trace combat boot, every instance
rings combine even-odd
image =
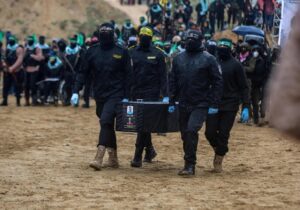
[[[117,168],[119,167],[118,157],[117,154],[117,150],[112,148],[107,148],[108,155],[109,155],[108,159],[108,163],[104,166],[106,167]]]
[[[191,164],[185,163],[185,165],[183,169],[178,172],[178,175],[181,176],[191,176],[195,175],[195,165]]]
[[[21,105],[20,98],[17,98],[16,101],[16,106],[20,107]]]
[[[157,156],[157,154],[153,146],[150,147],[145,149],[145,153],[144,160],[142,161],[149,163],[151,163],[153,159]]]
[[[214,168],[213,172],[217,173],[221,173],[223,169],[222,168],[222,164],[224,157],[225,156],[220,156],[215,154],[214,160],[213,163]]]
[[[98,146],[97,152],[95,158],[90,164],[89,166],[92,168],[94,168],[96,170],[101,170],[102,165],[103,161],[103,158],[105,154],[106,149],[105,147],[100,145],[101,146]]]
[[[8,106],[8,104],[7,99],[3,99],[2,104],[1,102],[0,106]]]
[[[131,162],[131,167],[142,167],[142,158],[143,148],[139,147],[136,147],[134,157],[132,161]]]

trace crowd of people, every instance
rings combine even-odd
[[[83,33],[76,34],[67,41],[63,39],[55,39],[48,46],[45,35],[37,38],[34,34],[27,37],[24,43],[20,43],[15,35],[8,31],[1,42],[1,70],[3,74],[3,100],[0,106],[8,106],[8,94],[15,93],[17,106],[21,106],[21,97],[24,91],[25,106],[34,106],[52,103],[57,104],[60,99],[64,106],[79,106],[79,91],[83,89],[84,107],[88,109],[90,96],[95,99],[97,115],[100,119],[101,128],[95,160],[89,165],[97,170],[101,169],[105,150],[109,153],[109,166],[118,167],[116,135],[114,129],[116,105],[121,102],[125,103],[131,100],[159,101],[170,103],[169,112],[175,112],[175,100],[180,102],[180,127],[185,155],[185,165],[178,175],[193,175],[195,171],[198,132],[206,121],[206,136],[215,152],[214,165],[216,171],[221,173],[223,159],[228,150],[228,139],[235,119],[242,103],[241,122],[248,123],[251,117],[255,125],[262,125],[262,121],[265,117],[265,103],[264,91],[271,71],[277,60],[279,53],[279,48],[270,49],[265,41],[261,42],[254,39],[246,41],[240,40],[236,43],[229,39],[213,40],[214,30],[223,30],[230,24],[255,25],[257,17],[266,17],[258,23],[268,31],[273,29],[269,12],[274,12],[275,1],[265,0],[262,7],[258,3],[253,7],[250,0],[223,1],[219,0],[213,1],[209,4],[207,0],[200,0],[196,7],[192,6],[189,0],[168,2],[162,5],[159,1],[153,1],[149,6],[148,17],[140,17],[140,26],[135,26],[130,20],[126,20],[123,26],[119,27],[113,20],[100,25],[90,38]],[[151,162],[156,155],[152,142],[150,133],[138,133],[134,157],[131,163],[131,167],[142,167],[142,151],[146,151],[144,161]],[[225,25],[225,11],[228,12],[228,20]],[[194,10],[197,14],[197,21],[193,17]]]

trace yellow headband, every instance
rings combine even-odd
[[[140,31],[139,35],[144,35],[152,37],[153,36],[153,32],[150,28],[146,27],[142,27]]]

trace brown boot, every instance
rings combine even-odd
[[[103,161],[103,158],[105,154],[106,149],[105,147],[100,145],[99,147],[98,145],[97,155],[96,153],[95,159],[91,162],[89,166],[95,169],[96,170],[101,170],[102,165]]]
[[[222,171],[222,164],[224,157],[225,156],[220,156],[215,154],[214,161],[213,163],[214,169],[213,171],[216,173],[221,173]]]
[[[108,154],[109,155],[108,159],[108,163],[105,165],[106,167],[117,168],[119,167],[117,152],[117,150],[112,148],[107,148]]]

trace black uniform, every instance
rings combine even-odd
[[[12,74],[7,72],[3,72],[3,105],[7,105],[9,90],[10,92],[12,85],[14,88],[15,94],[17,102],[17,105],[20,105],[20,101],[22,88],[23,76],[24,74],[23,69],[19,70],[19,71]],[[5,62],[8,67],[13,66],[16,62],[18,58],[16,52],[18,48],[14,50],[6,49],[5,54]],[[18,46],[21,47],[23,46]]]
[[[160,95],[167,96],[167,75],[165,59],[163,52],[159,49],[155,47],[151,46],[145,49],[139,46],[138,47],[134,47],[129,50],[132,68],[131,79],[131,89],[130,98],[134,100],[142,99],[144,101],[157,101],[160,99]],[[144,147],[148,148],[152,147],[151,133],[138,133],[136,143],[136,147],[142,150]]]
[[[74,92],[77,94],[84,84],[87,77],[92,76],[92,81],[94,93],[94,97],[96,101],[96,113],[100,120],[101,128],[99,139],[99,145],[116,149],[116,137],[114,127],[116,112],[116,105],[127,95],[128,98],[126,81],[128,81],[129,67],[127,50],[118,45],[115,45],[103,47],[99,44],[98,44],[88,49],[84,56],[81,68],[76,77]]]
[[[268,75],[268,71],[269,71],[265,61],[260,55],[256,60],[255,69],[254,67],[254,72],[250,73],[248,73],[248,77],[251,81],[251,95],[253,111],[253,120],[256,125],[259,121],[259,117],[265,118],[265,111],[263,105],[264,94],[264,90],[267,80]],[[259,104],[260,100],[262,102],[260,106]]]
[[[37,83],[40,79],[40,72],[38,71],[34,71],[36,72],[26,72],[25,91],[25,93],[26,105],[27,103],[28,105],[30,96],[32,97],[32,103],[35,104],[37,103],[37,90],[38,88]],[[40,62],[31,57],[31,55],[36,55],[37,47],[35,47],[31,48],[27,47],[23,63],[24,67],[25,68],[31,66],[29,67],[33,67],[40,66]]]
[[[213,56],[199,48],[199,49],[192,53],[184,52],[175,57],[171,74],[170,82],[171,104],[177,99],[179,100],[180,124],[181,135],[183,142],[185,165],[194,166],[196,163],[196,155],[198,140],[198,132],[201,128],[206,118],[209,107],[214,108],[218,108],[222,93],[222,78],[220,68],[214,56]]]
[[[205,134],[211,145],[215,150],[216,154],[220,156],[224,156],[228,151],[228,141],[233,124],[241,101],[243,102],[243,108],[249,108],[249,93],[246,75],[244,70],[241,64],[231,56],[226,59],[218,59],[222,69],[223,83],[223,94],[219,108],[219,113],[212,115],[208,115],[206,123],[206,130]]]

